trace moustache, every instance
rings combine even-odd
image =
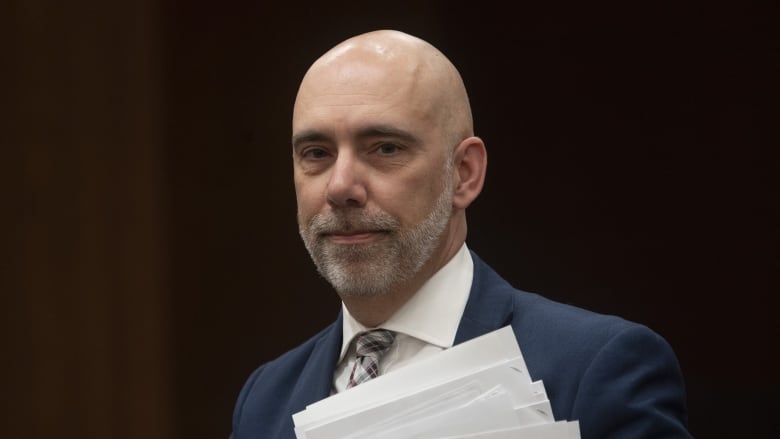
[[[389,232],[397,230],[400,226],[400,221],[385,212],[378,211],[370,212],[353,212],[355,211],[341,212],[334,211],[324,214],[318,214],[312,217],[309,223],[309,232],[318,235],[337,233],[341,233],[375,231],[382,231]]]

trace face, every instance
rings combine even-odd
[[[293,120],[293,149],[295,182],[298,204],[298,218],[301,236],[319,271],[342,296],[373,296],[388,293],[419,276],[428,261],[441,249],[452,211],[452,159],[435,111],[426,96],[405,78],[358,64],[315,75],[304,81],[297,100]]]

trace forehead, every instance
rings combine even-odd
[[[355,61],[331,65],[310,71],[302,83],[296,100],[293,117],[293,130],[312,129],[311,125],[332,124],[352,125],[357,124],[369,124],[416,125],[421,122],[431,123],[435,115],[432,95],[432,91],[422,85],[413,67],[402,64],[389,66]]]

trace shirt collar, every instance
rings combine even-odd
[[[393,315],[381,326],[386,329],[411,336],[445,349],[453,345],[457,330],[468,299],[473,277],[473,262],[465,242],[452,259],[439,270]],[[360,332],[369,329],[354,319],[342,302],[343,316],[343,332],[342,345],[339,361],[344,357],[354,336]]]

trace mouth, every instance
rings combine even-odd
[[[358,230],[356,231],[335,231],[322,234],[322,237],[335,244],[360,244],[372,242],[382,238],[389,233],[389,231],[383,230]]]

